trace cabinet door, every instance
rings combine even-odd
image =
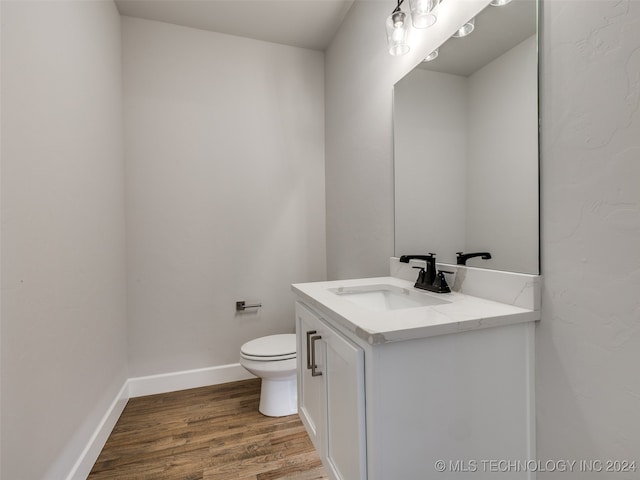
[[[364,351],[333,330],[324,331],[323,338],[325,345],[325,369],[322,373],[325,377],[326,391],[327,439],[326,443],[327,451],[325,456],[333,477],[340,480],[366,480],[366,445],[364,389]]]
[[[325,406],[325,375],[313,376],[310,363],[315,363],[317,372],[324,372],[324,345],[322,338],[325,329],[321,321],[308,309],[300,303],[296,301],[296,319],[298,362],[297,367],[298,413],[310,437],[320,456],[324,456]]]

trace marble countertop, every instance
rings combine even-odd
[[[292,284],[292,290],[307,304],[330,318],[344,328],[352,332],[372,345],[434,336],[540,320],[540,312],[456,292],[444,294],[437,294],[415,289],[412,282],[394,277],[377,277],[371,278]],[[388,284],[403,288],[408,288],[421,294],[435,296],[451,303],[430,306],[381,311],[372,310],[356,305],[347,299],[328,290],[329,289],[378,284]]]

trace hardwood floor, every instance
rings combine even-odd
[[[117,479],[217,480],[227,479],[246,480],[313,480],[328,479],[317,454],[297,415],[275,418],[262,416],[258,411],[260,379],[243,381],[170,393],[130,399],[93,468],[87,480]]]

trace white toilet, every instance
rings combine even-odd
[[[296,334],[278,334],[254,339],[242,345],[240,355],[240,364],[247,370],[262,379],[259,411],[266,416],[278,417],[297,413],[296,347]]]

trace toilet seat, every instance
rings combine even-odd
[[[297,354],[292,354],[280,356],[263,357],[255,356],[248,355],[241,352],[241,358],[248,360],[256,361],[261,362],[272,362],[277,361],[295,359]]]
[[[295,334],[279,334],[258,338],[245,343],[241,348],[241,357],[248,360],[268,362],[273,361],[288,360],[296,358],[296,338]]]

